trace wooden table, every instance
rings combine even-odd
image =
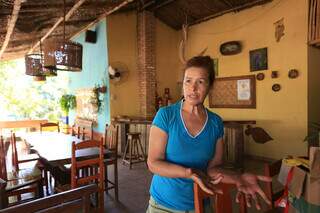
[[[30,149],[35,151],[41,158],[46,160],[52,165],[56,165],[67,164],[71,163],[72,149],[72,142],[74,141],[78,144],[81,140],[74,136],[56,132],[35,132],[33,133],[27,133],[21,136],[26,143],[30,145]],[[89,148],[87,149],[79,150],[75,153],[77,158],[84,158],[99,155],[99,148]],[[109,151],[105,150],[105,155]]]

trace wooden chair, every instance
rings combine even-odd
[[[105,167],[105,190],[107,194],[109,189],[114,189],[116,202],[117,201],[119,200],[118,195],[118,169],[117,165],[118,161],[118,126],[112,124],[108,126],[108,124],[106,124],[105,133],[105,144],[104,144],[107,150],[109,151],[104,161]],[[108,171],[107,167],[111,165],[113,165],[114,171],[114,182],[110,181],[108,178]],[[111,183],[111,186],[107,185]]]
[[[26,212],[24,213],[33,212],[64,212],[73,213],[80,212],[87,213],[92,212],[90,208],[90,195],[98,191],[98,187],[96,184],[92,184],[86,186],[64,192],[36,200],[11,207],[1,210],[0,209],[0,213],[7,213]]]
[[[124,164],[128,164],[129,165],[129,169],[132,169],[132,165],[136,163],[140,163],[142,162],[146,164],[147,167],[146,153],[145,155],[141,142],[141,138],[140,140],[141,133],[139,132],[129,132],[131,133],[127,133],[127,141],[122,159],[122,163]],[[140,152],[139,150],[140,148]]]
[[[99,212],[104,212],[104,183],[105,179],[104,174],[105,176],[104,167],[104,155],[103,138],[99,141],[91,140],[87,140],[76,144],[74,141],[72,144],[72,148],[71,171],[71,188],[73,189],[85,184],[88,184],[94,182],[98,182],[99,190],[98,196],[99,204]],[[76,157],[76,151],[88,148],[98,147],[99,151],[99,157],[83,160],[78,160]],[[87,169],[85,168],[89,168],[89,172],[82,172]],[[80,170],[82,170],[81,174],[80,176]]]
[[[13,171],[8,172],[7,170],[6,155],[4,141],[2,135],[0,138],[0,166],[1,170],[0,177],[6,184],[2,183],[2,187],[4,188],[3,193],[5,198],[1,198],[8,201],[9,197],[13,196],[17,197],[18,202],[14,203],[9,203],[9,205],[13,205],[17,203],[21,202],[21,195],[28,193],[35,193],[36,198],[43,196],[42,181],[41,172],[37,167],[20,169],[18,165],[12,165]],[[18,162],[16,159],[18,159],[17,152],[13,151],[12,159],[15,160],[14,164]],[[16,150],[16,148],[14,147],[11,149]],[[10,138],[12,139],[15,135]]]
[[[42,133],[43,129],[47,129],[50,128],[48,129],[56,128],[59,133],[60,131],[59,123],[57,122],[58,123],[48,122],[46,123],[40,123],[40,133],[41,131]]]
[[[267,182],[265,183],[266,189],[265,187],[265,192],[272,204],[273,205],[269,206],[269,209],[275,209],[275,201],[279,199],[283,194],[284,190],[283,188],[275,192],[273,191],[273,187],[272,182]],[[279,160],[268,165],[267,162],[264,166],[264,175],[269,177],[273,177],[279,174],[281,168],[282,160]]]
[[[77,117],[74,124],[71,128],[71,134],[74,136],[78,137],[79,139],[86,140],[93,140],[93,122],[91,121],[86,120],[78,118]]]
[[[195,213],[204,213],[204,203],[203,205],[204,200],[210,198],[210,197],[214,198],[214,212],[217,213],[232,213],[232,200],[230,195],[231,191],[230,190],[236,186],[233,184],[219,184],[218,187],[222,188],[223,194],[219,194],[211,195],[204,192],[198,184],[194,183],[194,197],[195,209]],[[239,212],[242,213],[246,213],[247,211],[245,199],[243,195],[241,196],[240,197],[240,201]]]
[[[23,157],[18,156],[17,145],[17,141],[16,136],[14,132],[11,132],[10,143],[12,150],[12,162],[14,170],[17,171],[21,169],[23,169],[35,166],[40,158],[39,157],[37,154],[29,154],[23,155]]]

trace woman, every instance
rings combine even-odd
[[[183,91],[184,99],[176,104],[166,107],[160,109],[155,117],[150,131],[148,161],[149,170],[154,173],[150,189],[150,197],[149,206],[147,212],[152,213],[169,212],[173,213],[180,212],[194,212],[193,182],[196,182],[206,192],[212,194],[221,192],[214,188],[214,184],[221,182],[228,183],[235,183],[238,189],[238,194],[241,192],[245,194],[247,205],[251,206],[251,199],[253,199],[257,208],[260,209],[260,205],[257,199],[257,193],[268,203],[270,203],[266,196],[257,183],[258,180],[266,181],[270,181],[270,177],[258,176],[246,173],[241,175],[229,174],[217,167],[222,164],[223,144],[223,121],[218,115],[208,110],[204,107],[203,103],[214,81],[213,60],[208,56],[198,56],[190,59],[187,63],[184,70]]]

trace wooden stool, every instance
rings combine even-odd
[[[124,165],[125,164],[129,164],[129,168],[131,169],[132,168],[132,164],[137,163],[143,162],[146,163],[146,159],[144,151],[141,143],[140,136],[141,133],[135,132],[131,132],[133,133],[127,133],[127,137],[128,137],[122,161]],[[140,154],[139,147],[141,151],[141,153]],[[130,154],[129,155],[129,156],[126,155]]]

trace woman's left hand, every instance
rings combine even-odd
[[[272,182],[272,178],[266,176],[256,175],[249,173],[245,173],[241,175],[240,175],[239,179],[236,184],[238,189],[238,192],[236,198],[236,202],[239,202],[239,200],[241,193],[243,193],[245,197],[246,203],[248,207],[251,207],[251,203],[253,199],[256,207],[259,211],[261,208],[261,206],[257,196],[257,194],[259,194],[267,204],[271,205],[271,202],[258,184],[258,181],[268,182]]]

